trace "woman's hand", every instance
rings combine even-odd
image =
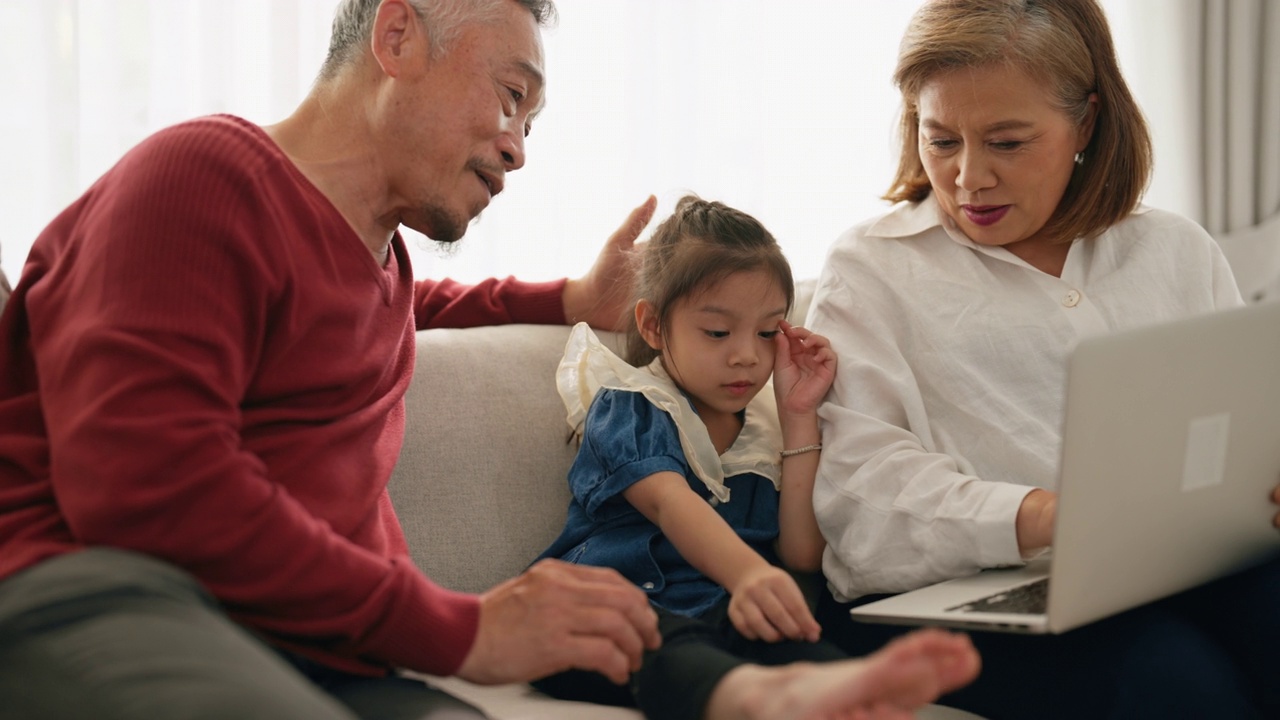
[[[739,577],[734,587],[726,588],[732,593],[728,613],[735,628],[747,639],[775,642],[785,639],[814,642],[820,637],[820,627],[811,614],[802,592],[791,575],[781,568],[762,562]]]
[[[774,336],[776,347],[773,381],[779,412],[782,416],[801,416],[814,413],[830,387],[834,378],[837,363],[836,356],[826,337],[813,333],[806,329],[780,321],[781,332]]]

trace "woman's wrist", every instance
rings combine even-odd
[[[1056,515],[1056,493],[1041,489],[1035,489],[1025,496],[1018,510],[1015,522],[1017,539],[1020,553],[1026,556],[1051,545],[1054,522]]]

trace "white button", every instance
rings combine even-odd
[[[1078,291],[1073,289],[1066,293],[1062,301],[1063,305],[1070,308],[1078,305],[1082,297],[1081,293]]]
[[[642,586],[643,589],[648,590],[652,590],[655,586],[653,582],[645,582]]]
[[[718,497],[713,496],[708,499],[709,504],[713,507],[717,507],[720,503]]]

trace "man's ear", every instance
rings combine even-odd
[[[642,338],[654,350],[661,351],[663,347],[660,324],[656,308],[648,301],[643,299],[637,302],[635,309],[635,315],[636,325]]]
[[[390,77],[400,77],[410,62],[421,62],[419,55],[425,58],[425,47],[427,40],[425,30],[417,15],[405,0],[383,0],[377,9],[372,30],[371,47],[373,56],[383,73]]]

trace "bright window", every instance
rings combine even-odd
[[[826,248],[842,230],[886,207],[877,197],[885,191],[893,169],[897,96],[890,79],[899,39],[915,3],[894,0],[559,0],[561,23],[546,33],[550,102],[528,143],[529,162],[473,228],[459,250],[444,257],[420,236],[410,236],[417,275],[471,280],[510,273],[534,281],[585,272],[604,239],[648,193],[659,195],[661,218],[687,190],[732,204],[757,216],[779,238],[799,277],[816,275]],[[45,225],[136,142],[157,129],[196,115],[228,111],[265,125],[284,117],[306,92],[325,51],[335,0],[3,0],[0,11],[0,164],[0,266],[15,281],[30,244]]]

